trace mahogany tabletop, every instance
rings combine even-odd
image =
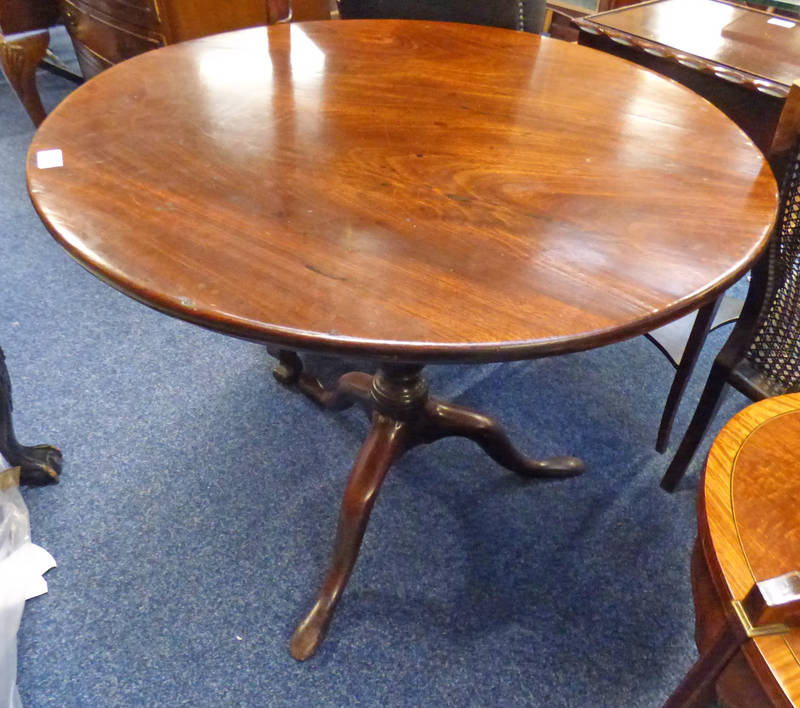
[[[584,31],[607,34],[611,39],[627,46],[635,46],[653,55],[672,59],[697,70],[705,70],[727,80],[772,95],[785,97],[790,86],[800,75],[800,21],[722,0],[651,0],[602,13],[579,20],[579,24]]]
[[[585,349],[644,333],[699,306],[740,278],[766,244],[777,206],[776,184],[762,155],[728,117],[684,87],[610,55],[560,41],[508,30],[446,23],[356,20],[276,25],[235,32],[158,49],[117,65],[77,89],[50,114],[33,140],[28,157],[29,189],[34,205],[56,239],[85,267],[120,290],[164,312],[229,334],[296,348],[414,361],[503,360]],[[43,168],[37,163],[45,150],[61,150],[62,166]]]
[[[704,553],[721,597],[742,600],[754,583],[800,569],[800,516],[797,503],[800,492],[800,459],[797,454],[797,441],[800,435],[800,394],[790,394],[758,402],[746,408],[729,421],[717,437],[711,449],[705,470],[698,512],[698,522]],[[780,705],[800,705],[800,629],[794,627],[789,633],[757,637],[744,645],[745,654],[768,693]]]

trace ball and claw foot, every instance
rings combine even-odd
[[[62,453],[58,448],[47,445],[38,445],[30,447],[22,447],[22,456],[14,461],[8,460],[12,465],[20,467],[20,484],[30,486],[42,486],[58,483],[62,467]]]
[[[0,347],[0,453],[11,466],[20,468],[20,485],[39,486],[57,483],[62,469],[62,453],[58,448],[48,445],[24,446],[17,441],[12,424],[12,406],[11,383],[2,349]]]

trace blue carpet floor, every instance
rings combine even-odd
[[[676,494],[665,494],[657,484],[670,458],[654,452],[654,435],[673,372],[661,354],[643,338],[584,353],[535,361],[473,367],[430,367],[433,391],[496,416],[523,450],[542,455],[577,453],[589,466],[585,476],[560,482],[520,482],[467,441],[447,440],[411,452],[392,470],[377,503],[358,564],[325,643],[315,658],[299,665],[286,649],[293,627],[310,606],[327,560],[341,492],[367,426],[358,410],[328,415],[274,384],[265,348],[205,331],[152,311],[105,286],[74,263],[43,229],[25,193],[24,156],[34,130],[7,85],[0,88],[0,284],[0,337],[14,384],[17,434],[25,443],[51,442],[63,448],[66,463],[60,486],[25,490],[34,540],[52,552],[60,565],[48,574],[50,593],[27,603],[19,635],[19,686],[25,706],[659,706],[695,657],[688,555],[695,535],[695,486],[710,436]],[[675,430],[682,433],[712,360],[728,331],[713,333],[681,409]],[[49,106],[73,87],[45,73],[39,78]],[[716,420],[715,431],[747,401],[732,393]]]

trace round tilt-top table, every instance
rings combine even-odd
[[[271,26],[221,35],[150,52],[112,68],[75,91],[46,119],[29,149],[28,176],[32,201],[51,233],[79,262],[110,285],[156,309],[211,329],[267,344],[279,360],[275,377],[332,409],[358,402],[368,410],[372,426],[347,484],[330,568],[314,606],[293,637],[291,653],[302,660],[316,651],[351,572],[378,489],[392,461],[410,447],[453,434],[473,439],[501,464],[522,475],[560,477],[580,473],[584,465],[574,456],[532,460],[519,454],[491,418],[429,396],[421,368],[431,362],[467,363],[529,358],[596,347],[646,332],[712,300],[745,272],[765,244],[776,212],[776,183],[760,152],[723,114],[690,91],[633,65],[592,50],[513,31],[456,24],[395,21],[344,21]],[[330,390],[303,371],[297,350],[376,359],[377,374],[348,373]]]

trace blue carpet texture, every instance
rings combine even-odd
[[[43,228],[26,195],[24,157],[34,131],[7,85],[0,86],[0,284],[0,337],[14,386],[17,433],[25,443],[51,442],[63,448],[66,463],[60,486],[25,490],[34,541],[51,551],[60,565],[47,575],[50,592],[27,603],[19,634],[19,687],[26,706],[659,706],[696,657],[688,560],[695,533],[695,487],[710,436],[678,491],[670,496],[657,486],[679,437],[664,457],[653,451],[657,425],[673,372],[663,356],[643,338],[584,353],[533,361],[471,367],[437,366],[428,369],[433,392],[497,417],[522,449],[536,455],[577,454],[588,463],[585,476],[560,482],[524,482],[497,466],[470,441],[449,439],[411,452],[392,470],[378,499],[358,564],[323,647],[312,660],[299,665],[286,650],[294,626],[309,608],[326,565],[345,479],[368,426],[359,410],[328,414],[274,383],[264,347],[215,334],[151,311],[96,280],[68,257]],[[675,431],[683,432],[713,358],[729,331],[713,333],[680,411]],[[49,107],[73,88],[65,80],[42,73],[40,81]],[[748,401],[733,393],[715,421],[714,432]]]

